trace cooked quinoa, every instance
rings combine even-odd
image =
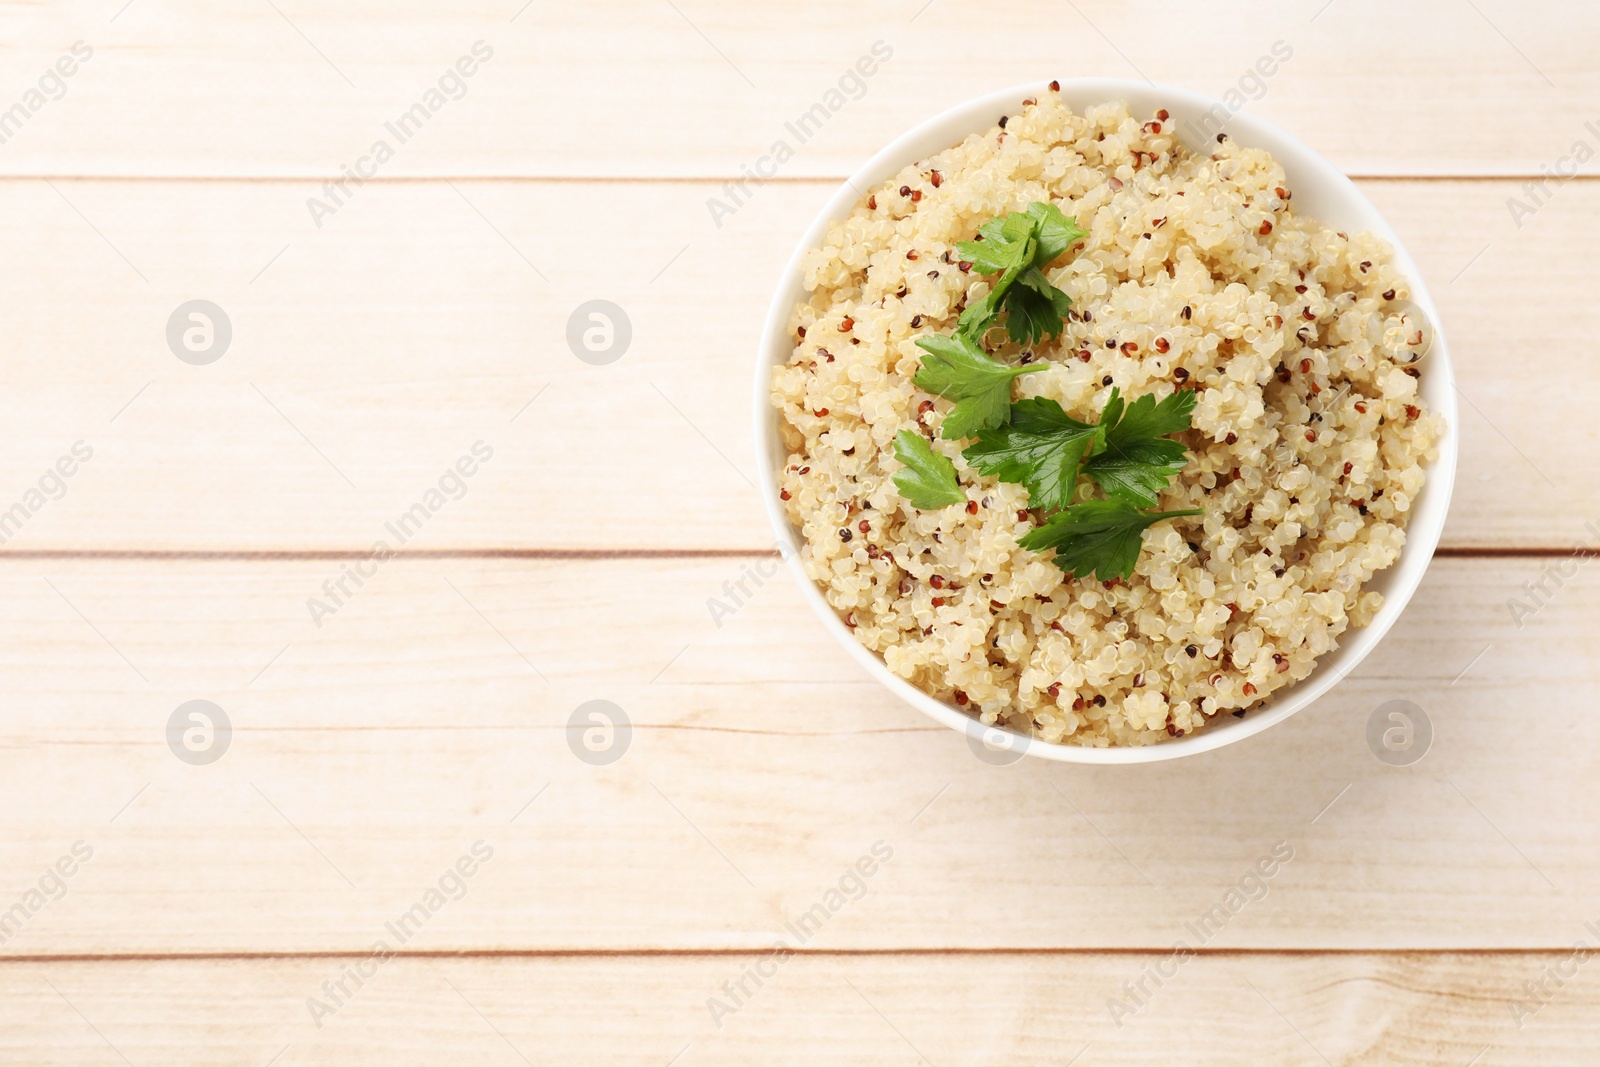
[[[1345,235],[1295,213],[1285,172],[1267,153],[1223,140],[1192,153],[1179,143],[1164,112],[1140,121],[1121,104],[1096,105],[1080,116],[1046,92],[1003,123],[905,169],[873,190],[803,260],[809,299],[792,312],[793,355],[774,372],[772,396],[788,456],[779,479],[788,517],[803,534],[803,566],[853,633],[900,677],[982,719],[1053,742],[1092,746],[1144,745],[1194,731],[1219,713],[1241,714],[1305,677],[1348,627],[1368,624],[1383,598],[1363,585],[1400,556],[1407,513],[1445,427],[1420,404],[1417,381],[1427,342],[1385,242],[1370,234]],[[1074,302],[1063,336],[1025,353],[1012,344],[991,353],[1003,362],[1044,361],[1049,369],[1018,378],[1015,395],[1052,397],[1073,417],[1094,422],[1113,385],[1127,397],[1196,389],[1188,464],[1158,502],[1161,509],[1205,508],[1205,515],[1164,521],[1149,529],[1134,576],[1116,583],[1071,578],[1017,539],[1042,521],[1022,486],[980,475],[938,431],[951,403],[915,387],[920,335],[952,332],[961,308],[987,291],[987,280],[962,269],[954,249],[986,220],[1050,200],[1090,234],[1046,273]],[[893,485],[895,432],[916,425],[955,466],[968,504],[917,511]]]

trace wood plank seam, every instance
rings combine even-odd
[[[643,949],[574,948],[570,949],[484,949],[396,950],[388,954],[393,959],[441,960],[650,959],[703,959],[744,958],[771,953],[769,946],[753,945],[746,947],[714,947]],[[1345,947],[1194,947],[1186,949],[1195,956],[1220,958],[1429,957],[1534,957],[1562,954],[1563,946],[1357,948]],[[790,948],[791,955],[819,958],[890,957],[1069,957],[1086,956],[1169,957],[1173,949],[1108,945],[1065,948],[986,947]],[[219,952],[10,954],[0,955],[0,966],[84,962],[155,962],[367,959],[371,950],[310,950],[306,951],[227,951]]]

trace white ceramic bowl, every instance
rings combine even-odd
[[[1392,627],[1419,584],[1441,536],[1456,471],[1458,413],[1452,369],[1436,309],[1415,264],[1385,220],[1353,183],[1321,156],[1279,128],[1242,111],[1229,114],[1221,129],[1242,145],[1266,148],[1285,169],[1294,193],[1296,212],[1348,232],[1373,231],[1393,245],[1395,266],[1410,280],[1414,303],[1432,326],[1433,341],[1423,365],[1420,389],[1425,404],[1448,422],[1437,461],[1428,468],[1426,486],[1413,502],[1402,558],[1368,583],[1386,598],[1370,625],[1344,633],[1340,647],[1322,657],[1312,674],[1241,719],[1223,714],[1192,735],[1145,747],[1092,748],[1044,742],[1011,731],[986,727],[966,713],[923,692],[891,673],[880,658],[857,642],[799,564],[800,537],[788,521],[778,497],[777,476],[786,458],[770,396],[770,372],[793,353],[787,326],[792,307],[805,298],[801,255],[821,243],[829,223],[847,214],[864,193],[904,167],[955,144],[1020,109],[1023,99],[1049,92],[1041,83],[1022,85],[973,100],[926,121],[892,142],[860,168],[828,201],[802,237],[779,282],[763,330],[755,383],[755,416],[760,488],[778,543],[812,608],[841,645],[872,675],[892,691],[939,722],[966,733],[974,749],[994,763],[1011,762],[1023,753],[1066,762],[1113,764],[1153,762],[1212,750],[1259,733],[1314,702],[1357,666]],[[1202,114],[1228,114],[1227,105],[1185,90],[1125,79],[1080,79],[1061,82],[1061,96],[1076,112],[1098,103],[1120,99],[1138,116],[1166,107],[1179,132],[1195,129]]]

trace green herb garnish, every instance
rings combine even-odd
[[[895,437],[895,456],[905,467],[893,476],[895,487],[912,505],[922,510],[930,510],[965,502],[966,497],[959,487],[954,466],[948,458],[934,450],[928,441],[918,432],[904,428]]]
[[[979,229],[982,240],[958,243],[956,252],[982,274],[999,273],[989,292],[961,313],[954,336],[934,335],[916,341],[927,353],[914,380],[920,388],[957,402],[944,421],[941,436],[947,439],[965,438],[1006,423],[1013,378],[1043,368],[1037,365],[1008,366],[993,359],[983,350],[982,338],[1004,313],[1008,336],[1022,345],[1062,334],[1071,299],[1048,282],[1042,270],[1088,233],[1052,204],[1034,203],[1026,210],[990,220]]]
[[[978,431],[1006,423],[1009,411],[1012,380],[1021,375],[1044,369],[1042,364],[1011,366],[997,362],[986,355],[976,341],[958,332],[954,336],[934,335],[919,338],[917,344],[927,353],[913,381],[921,388],[956,402],[945,418],[940,436],[951,440],[975,436]]]
[[[1100,579],[1127,578],[1133,573],[1141,547],[1143,531],[1155,523],[1167,518],[1202,514],[1198,509],[1163,512],[1141,511],[1122,498],[1090,500],[1073,505],[1049,517],[1045,524],[1025,534],[1019,541],[1020,546],[1035,551],[1053,550],[1055,563],[1064,571],[1079,576],[1094,575]]]
[[[1143,507],[1154,506],[1158,494],[1185,465],[1186,446],[1165,436],[1188,429],[1196,395],[1191,391],[1178,391],[1158,403],[1153,395],[1145,395],[1127,405],[1113,387],[1097,424],[1088,424],[1069,416],[1057,402],[1044,398],[1028,398],[1012,403],[1009,423],[978,432],[976,442],[962,452],[969,463],[983,473],[1028,487],[1032,507],[1053,510],[1071,505],[1080,470],[1109,495]]]
[[[1009,339],[1023,345],[1062,335],[1071,299],[1050,283],[1042,271],[1088,233],[1052,204],[1034,203],[1027,210],[992,219],[979,228],[981,239],[957,244],[957,254],[983,274],[999,274],[988,294],[960,314],[955,334],[923,336],[916,343],[927,353],[914,379],[916,386],[956,402],[943,421],[942,436],[947,439],[975,438],[962,456],[978,472],[1027,487],[1031,507],[1048,512],[1043,524],[1019,539],[1023,549],[1052,552],[1055,564],[1070,575],[1127,578],[1134,572],[1146,528],[1166,518],[1203,514],[1202,510],[1148,511],[1184,465],[1188,449],[1168,436],[1190,428],[1196,393],[1182,390],[1158,402],[1152,394],[1128,402],[1113,387],[1095,425],[1073,418],[1054,400],[1035,397],[1011,402],[1012,380],[1046,364],[1007,365],[988,356],[981,339],[1003,317]],[[893,476],[896,487],[913,506],[926,510],[964,502],[953,464],[915,430],[899,432],[894,453],[906,468]],[[1080,499],[1091,482],[1107,495],[1102,499]]]
[[[962,455],[977,471],[1027,487],[1031,506],[1056,513],[1018,542],[1031,550],[1056,549],[1055,559],[1064,571],[1126,578],[1131,574],[1142,529],[1162,518],[1199,512],[1143,513],[1184,466],[1186,447],[1164,435],[1188,429],[1196,395],[1182,390],[1159,402],[1148,394],[1127,405],[1114,387],[1095,425],[1072,418],[1053,399],[1031,398],[1014,402],[1009,424],[982,431]],[[1075,503],[1080,473],[1092,479],[1111,499]],[[1129,538],[1135,549],[1128,555]],[[1114,501],[1120,508],[1104,507]]]
[[[985,474],[1028,487],[1031,507],[1053,509],[1070,506],[1077,484],[1080,465],[1085,454],[1099,443],[1100,427],[1071,418],[1057,402],[1043,397],[1017,401],[1012,405],[1009,424],[979,432],[976,442],[964,450],[963,456],[971,466]]]
[[[969,306],[958,319],[958,332],[975,339],[981,338],[1004,310],[1008,338],[1022,345],[1061,335],[1071,302],[1067,294],[1050,284],[1042,270],[1088,233],[1051,203],[1033,203],[1026,210],[990,220],[978,229],[982,239],[956,245],[957,254],[981,273],[1000,273],[991,290],[976,303]]]
[[[1158,403],[1150,393],[1140,397],[1124,407],[1115,388],[1103,411],[1100,422],[1105,444],[1087,463],[1084,471],[1107,494],[1141,507],[1154,507],[1159,492],[1166,487],[1186,463],[1186,446],[1165,436],[1189,429],[1197,395],[1191,390],[1179,390]]]

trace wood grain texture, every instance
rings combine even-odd
[[[1587,319],[1600,190],[1589,174],[1533,193],[1523,184],[1600,139],[1600,19],[1589,4],[1498,0],[1245,0],[986,4],[982,19],[954,0],[825,1],[794,10],[713,0],[604,0],[586,5],[73,0],[0,6],[0,292],[9,349],[0,366],[0,517],[26,502],[24,523],[0,531],[0,1064],[706,1063],[1578,1065],[1593,1062],[1600,987],[1569,946],[1600,943],[1594,570],[1562,559],[1600,520]],[[1131,769],[994,764],[872,683],[809,615],[788,575],[765,576],[771,543],[754,490],[750,386],[757,330],[791,246],[839,180],[895,135],[944,108],[1007,85],[1059,76],[1145,77],[1217,96],[1231,91],[1355,175],[1409,247],[1442,310],[1462,393],[1461,464],[1445,550],[1397,627],[1361,669],[1315,706],[1258,738],[1200,758]],[[478,442],[494,453],[360,586],[345,575]],[[175,306],[215,300],[234,327],[230,350],[207,367],[176,360],[164,337]],[[564,340],[574,308],[596,298],[625,308],[634,339],[614,365],[583,364]],[[1387,767],[1368,750],[1369,719],[1392,699],[1423,708],[1435,737],[1420,763]],[[191,765],[168,744],[175,708],[215,700],[234,730],[220,761]],[[613,701],[630,720],[619,760],[597,764],[573,715],[593,700]],[[795,156],[720,225],[706,204],[782,139]],[[395,154],[316,219],[307,203],[384,138]],[[745,1001],[728,993],[781,937],[803,947]],[[803,145],[786,126],[841,86],[846,96]],[[404,142],[389,127],[436,87],[445,95]],[[381,939],[404,949],[354,988],[349,978]],[[859,86],[839,79],[878,42],[893,53]],[[44,475],[81,440],[93,453],[61,486]],[[460,83],[439,81],[480,40],[493,53]],[[1155,987],[1179,939],[1204,950]],[[1278,42],[1293,54],[1259,83],[1250,70]],[[736,613],[717,622],[707,605],[743,580]],[[70,78],[43,77],[82,41]],[[707,1003],[719,994],[740,1008],[718,1024]],[[308,997],[340,1008],[317,1026]],[[318,626],[307,599],[337,603]],[[1110,997],[1140,1008],[1117,1025]]]
[[[78,1],[18,9],[8,16],[13,95],[80,38],[96,52],[68,82],[66,95],[45,105],[5,147],[0,166],[11,174],[333,176],[359,158],[480,39],[495,53],[384,167],[392,175],[730,176],[754,164],[880,40],[894,54],[858,91],[848,82],[825,126],[784,167],[785,176],[845,175],[900,131],[952,105],[1012,84],[1078,76],[1145,78],[1235,100],[1297,132],[1350,174],[1533,174],[1565,152],[1597,113],[1599,25],[1583,3],[1432,0],[1401,5],[1372,0],[1245,0],[1197,9],[1179,0],[1132,4],[1086,0],[1047,15],[1021,0],[990,4],[981,19],[951,0],[901,0],[869,5],[830,0],[803,10],[691,0],[671,4],[613,0],[576,7],[484,0],[441,7],[420,1],[228,5],[209,0],[122,5]],[[1255,64],[1279,41],[1293,56],[1261,80]]]
[[[831,188],[824,183],[772,186],[719,230],[704,215],[705,183],[407,183],[370,186],[319,231],[307,222],[296,183],[0,182],[0,236],[17,250],[0,262],[0,285],[13,294],[1,411],[9,447],[0,452],[0,511],[12,504],[77,439],[90,443],[96,457],[1,549],[360,550],[370,546],[478,440],[495,450],[465,495],[430,519],[416,543],[430,549],[760,549],[773,544],[755,494],[751,402],[756,344],[769,295],[796,238]],[[1505,209],[1511,182],[1363,182],[1412,251],[1438,299],[1462,390],[1462,467],[1444,543],[1456,547],[1568,546],[1582,541],[1600,491],[1600,439],[1588,409],[1600,375],[1572,315],[1588,301],[1585,270],[1550,271],[1549,264],[1579,265],[1600,237],[1600,184],[1571,184],[1518,229]],[[181,363],[166,346],[166,323],[179,303],[198,296],[218,302],[233,320],[232,346],[208,367]],[[564,338],[572,310],[594,297],[618,302],[632,320],[633,342],[619,362],[595,367],[576,359]]]
[[[1493,1064],[1497,1067],[1588,1065],[1600,1033],[1600,991],[1593,960],[1575,967],[1566,953],[1517,955],[1201,955],[1174,966],[1166,954],[1075,954],[890,957],[734,956],[465,959],[394,958],[380,965],[361,958],[0,964],[0,1059],[37,1065],[131,1063],[318,1064],[567,1063],[714,1065],[840,1063],[1132,1067],[1168,1061],[1177,1047],[1186,1065],[1269,1063],[1294,1067]],[[1518,1027],[1510,1005],[1527,995],[1520,987],[1557,967],[1574,974]],[[714,1022],[706,1003],[760,965],[769,975],[732,1014]],[[1149,995],[1142,1009],[1113,1023],[1107,1004],[1143,977]],[[342,980],[350,996],[317,1027],[307,1002],[336,1003],[321,987]],[[1173,975],[1159,986],[1145,975],[1160,965]],[[360,988],[348,976],[364,965]]]
[[[1596,625],[1593,572],[1583,569],[1519,630],[1503,603],[1544,561],[1439,561],[1396,629],[1356,673],[1314,707],[1260,736],[1200,758],[1133,768],[984,763],[961,737],[889,697],[811,619],[786,573],[767,581],[719,628],[706,604],[751,567],[748,559],[530,562],[390,560],[318,630],[305,605],[341,564],[13,561],[1,572],[0,683],[11,708],[0,727],[0,860],[13,900],[77,839],[97,850],[62,900],[45,908],[3,946],[4,954],[359,951],[480,837],[495,851],[466,898],[430,921],[417,946],[432,950],[757,948],[814,905],[879,840],[894,850],[863,898],[831,921],[816,942],[821,948],[1161,948],[1208,911],[1281,841],[1295,852],[1260,901],[1215,935],[1214,946],[1249,948],[1559,948],[1581,934],[1600,881],[1592,830],[1600,816],[1585,698],[1600,681],[1586,642]],[[201,697],[221,705],[236,730],[226,755],[212,766],[186,766],[167,748],[166,723],[178,704]],[[1385,767],[1367,748],[1368,718],[1396,698],[1417,703],[1433,721],[1433,749],[1414,767]],[[612,700],[633,723],[623,758],[599,767],[577,759],[568,720],[582,703]]]

